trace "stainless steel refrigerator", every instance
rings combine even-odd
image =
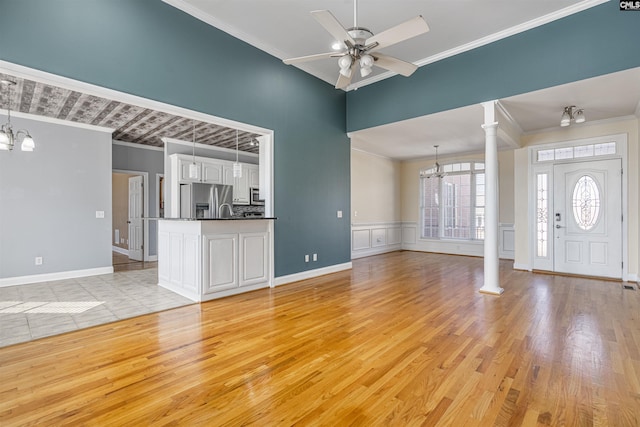
[[[232,203],[233,205],[233,186],[229,185],[197,183],[180,184],[180,218],[202,219],[217,218],[231,218],[233,215]]]

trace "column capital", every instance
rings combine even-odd
[[[498,122],[492,122],[494,123],[490,123],[482,124],[481,126],[485,131],[493,129],[497,129],[498,125]]]

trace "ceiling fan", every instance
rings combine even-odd
[[[408,77],[417,69],[417,65],[377,52],[379,50],[428,32],[429,28],[426,22],[422,16],[418,16],[396,26],[375,35],[369,29],[357,26],[357,0],[354,0],[354,25],[350,28],[344,28],[329,10],[311,11],[312,16],[342,45],[342,51],[337,51],[288,59],[282,61],[286,64],[293,64],[334,57],[339,58],[338,63],[340,68],[339,77],[336,84],[336,89],[344,89],[350,84],[355,70],[359,62],[361,76],[365,77],[371,73],[373,65]]]

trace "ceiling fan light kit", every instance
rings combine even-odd
[[[360,64],[360,77],[366,77],[371,74],[373,65],[408,77],[417,69],[417,65],[377,52],[379,50],[428,32],[429,28],[423,17],[419,16],[375,35],[369,29],[357,26],[357,0],[354,0],[354,25],[350,28],[343,27],[331,12],[327,10],[311,11],[312,16],[337,40],[332,46],[333,52],[312,55],[282,60],[286,64],[292,64],[338,57],[339,74],[335,89],[345,89],[351,82],[355,65]]]
[[[570,125],[572,120],[578,124],[586,122],[583,109],[579,109],[574,105],[565,107],[561,118],[560,127],[566,127]]]

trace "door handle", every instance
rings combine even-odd
[[[558,224],[556,224],[555,227],[557,229],[563,228],[565,227]]]

